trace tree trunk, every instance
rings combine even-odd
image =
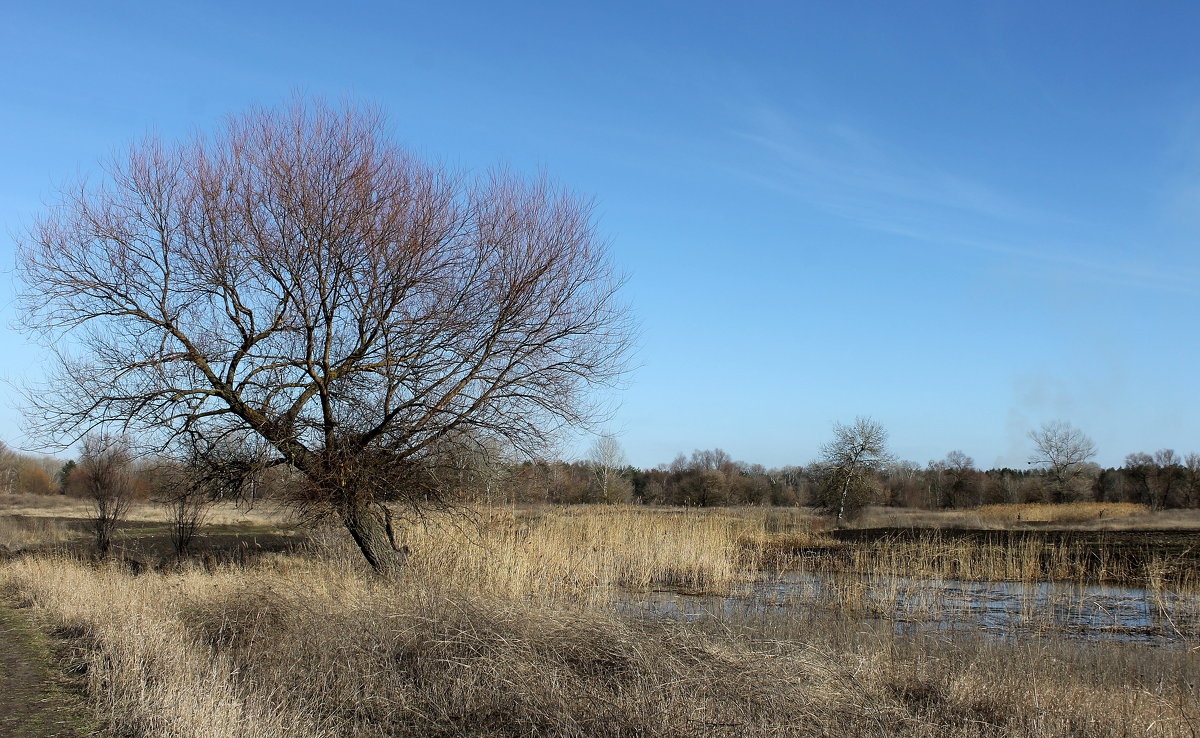
[[[389,578],[399,573],[409,554],[408,546],[397,546],[391,522],[390,514],[385,507],[352,500],[345,503],[339,511],[342,521],[362,553],[376,573]]]
[[[852,478],[848,473],[842,485],[842,491],[840,496],[839,507],[836,519],[836,522],[840,524],[843,520],[850,485]]]

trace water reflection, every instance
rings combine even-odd
[[[1196,645],[1200,640],[1200,600],[1193,594],[1110,585],[1074,585],[1059,583],[973,582],[949,580],[925,580],[901,577],[840,575],[827,577],[798,571],[780,575],[765,575],[729,596],[698,595],[669,591],[622,593],[618,606],[621,611],[641,616],[692,619],[704,616],[729,618],[758,617],[790,617],[821,610],[894,624],[900,631],[973,631],[1004,637],[1054,632],[1089,640],[1112,640],[1159,645]]]

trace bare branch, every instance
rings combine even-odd
[[[183,435],[251,433],[311,480],[310,501],[337,512],[350,527],[380,516],[368,511],[390,502],[418,502],[435,496],[428,469],[447,446],[465,439],[527,449],[543,448],[564,426],[587,425],[595,416],[594,391],[622,377],[632,330],[604,244],[595,233],[590,204],[544,179],[527,180],[502,170],[472,179],[420,161],[388,139],[378,111],[297,101],[282,109],[256,109],[230,120],[212,136],[173,146],[153,139],[134,144],[101,185],[74,188],[20,243],[21,308],[28,330],[60,349],[56,373],[28,393],[33,426],[58,443],[69,443],[95,426],[115,423],[166,451]]]

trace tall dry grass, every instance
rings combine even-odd
[[[72,533],[68,526],[59,520],[11,515],[0,516],[0,551],[17,551],[33,545],[62,542],[72,538]]]
[[[1151,585],[1149,571],[1170,568],[1165,557],[1161,560],[1151,559],[1149,563],[1122,558],[1118,552],[1102,547],[1078,547],[1066,542],[1045,542],[1035,539],[1020,540],[1004,543],[942,537],[935,533],[915,538],[888,537],[838,549],[838,556],[810,564],[817,571],[842,571],[935,579],[992,582],[1124,582]],[[1195,572],[1188,568],[1175,568],[1172,584],[1184,586],[1195,582]],[[1160,578],[1157,583],[1164,586],[1167,582]]]
[[[1020,504],[1002,504],[984,505],[974,510],[974,514],[983,521],[990,523],[1012,524],[1023,522],[1056,523],[1076,523],[1120,520],[1148,514],[1150,509],[1145,505],[1130,503],[1077,502],[1065,504],[1030,503]]]
[[[1072,643],[1051,633],[1031,644],[897,634],[893,624],[858,620],[856,615],[884,615],[861,576],[830,577],[833,608],[801,608],[789,616],[712,617],[691,623],[645,621],[617,615],[612,603],[631,590],[666,588],[728,595],[758,576],[753,569],[771,563],[813,566],[811,557],[786,558],[788,552],[824,546],[842,553],[847,569],[925,571],[931,576],[977,574],[1036,577],[1032,564],[1047,552],[934,545],[905,549],[899,540],[872,547],[833,544],[818,521],[800,510],[673,511],[621,507],[488,509],[467,517],[434,518],[407,530],[413,556],[402,580],[388,583],[369,575],[340,531],[316,532],[310,556],[268,556],[250,567],[186,568],[135,576],[117,564],[98,566],[63,557],[27,558],[0,566],[2,593],[73,644],[95,703],[119,732],[132,736],[409,736],[446,735],[665,736],[759,735],[1054,736],[1193,735],[1200,722],[1194,698],[1200,667],[1194,653]]]
[[[1022,668],[1014,670],[1004,648],[947,646],[943,638],[915,648],[913,640],[810,620],[803,630],[769,633],[744,622],[721,625],[640,622],[615,616],[610,609],[499,596],[483,582],[458,581],[416,572],[392,585],[313,558],[282,557],[256,568],[133,576],[118,567],[93,567],[67,559],[31,559],[7,564],[0,572],[8,594],[58,633],[73,638],[93,698],[119,732],[143,736],[470,736],[706,736],[847,735],[1048,736],[1189,735],[1200,716],[1187,698],[1191,674],[1173,674],[1181,665],[1170,660],[1117,674],[1058,662],[1071,653],[1061,647],[1042,660],[1035,649],[1020,652]]]
[[[628,506],[576,506],[531,508],[492,508],[431,515],[407,527],[405,543],[416,552],[410,568],[431,576],[475,582],[491,594],[561,599],[577,602],[608,600],[613,588],[637,589],[670,588],[694,592],[725,593],[753,577],[771,550],[821,542],[818,520],[803,511],[753,508],[738,510],[659,510]],[[11,503],[0,517],[15,542],[18,527],[46,529],[21,538],[21,543],[64,541],[67,524],[87,519],[90,513],[84,502],[55,497],[48,501],[27,497]],[[259,508],[250,512],[225,503],[216,506],[208,518],[208,528],[250,526],[264,528],[294,526],[284,509]],[[361,568],[361,557],[339,529],[309,531],[321,556],[352,569]],[[134,507],[129,519],[143,523],[166,523],[169,513],[163,505],[144,502]],[[166,530],[141,528],[135,533],[166,535]]]
[[[765,552],[780,541],[807,545],[820,539],[809,516],[802,512],[777,512],[760,509],[729,511],[669,511],[626,506],[574,506],[527,509],[497,508],[484,510],[467,517],[454,514],[435,516],[409,528],[404,542],[415,552],[409,563],[416,576],[474,582],[489,594],[581,603],[608,602],[617,589],[634,590],[665,588],[701,593],[728,593],[752,579],[764,565]],[[349,567],[358,565],[360,556],[346,545],[344,534],[335,530],[331,535],[317,536],[326,559],[343,559]]]

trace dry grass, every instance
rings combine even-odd
[[[686,511],[615,507],[482,510],[472,518],[438,517],[410,529],[407,542],[415,552],[401,582],[385,583],[368,574],[340,531],[317,532],[311,556],[271,556],[250,567],[192,568],[134,576],[118,565],[96,567],[63,557],[27,558],[0,566],[3,593],[75,646],[91,696],[117,730],[132,736],[623,736],[895,735],[914,736],[1055,736],[1194,735],[1200,726],[1194,695],[1200,665],[1193,652],[1071,642],[1054,635],[1016,644],[972,639],[898,635],[892,622],[873,625],[850,615],[879,615],[878,594],[867,591],[862,576],[830,577],[829,607],[797,609],[789,616],[712,617],[691,623],[636,620],[616,615],[612,603],[630,591],[662,588],[728,594],[755,577],[752,568],[786,560],[788,551],[823,546],[846,553],[849,569],[923,571],[930,577],[1007,574],[1037,579],[1045,551],[930,543],[833,546],[819,520],[804,511],[746,510]],[[1057,564],[1071,577],[1072,560],[1065,552]]]
[[[578,603],[607,602],[616,587],[635,589],[667,587],[696,592],[727,593],[756,566],[755,551],[742,543],[763,527],[753,516],[672,513],[628,507],[578,507],[528,510],[494,509],[468,519],[453,515],[436,516],[409,530],[405,542],[415,553],[409,563],[418,578],[470,581],[486,594]],[[346,546],[344,534],[337,530],[326,539],[335,543],[324,551],[356,566],[360,556]]]
[[[1185,698],[1188,678],[1176,660],[1115,674],[1098,661],[1092,671],[1059,662],[1067,650],[1040,659],[1036,649],[1021,651],[1022,668],[1014,671],[1004,649],[916,642],[809,622],[804,632],[764,634],[740,622],[734,628],[630,621],[603,609],[499,597],[468,583],[418,576],[391,586],[312,559],[283,558],[259,568],[132,576],[118,568],[94,568],[60,558],[9,563],[1,572],[10,592],[59,633],[73,637],[87,668],[88,689],[119,731],[146,736],[305,736],[554,735],[558,736],[685,735],[1014,735],[1047,736],[1186,735],[1200,717]]]
[[[1117,520],[1146,515],[1150,510],[1144,505],[1129,503],[1077,503],[1064,504],[1001,504],[981,506],[974,511],[975,515],[985,522],[1009,524],[1020,522],[1070,523],[1096,522],[1104,520]]]
[[[89,502],[83,499],[59,495],[38,495],[0,494],[0,517],[11,515],[24,516],[50,516],[72,520],[90,520],[95,514]],[[264,526],[288,524],[290,520],[285,510],[276,505],[264,503],[250,509],[227,502],[214,504],[207,519],[210,525],[255,525]],[[168,521],[170,513],[167,506],[150,501],[141,501],[133,504],[127,519],[132,522],[144,522],[159,523]]]
[[[1059,504],[1030,503],[985,505],[980,507],[937,511],[914,508],[868,507],[852,526],[858,528],[916,528],[993,529],[1050,528],[1072,530],[1145,530],[1200,529],[1200,510],[1167,510],[1151,511],[1144,505],[1128,503],[1107,503],[1079,502]]]
[[[17,551],[32,545],[63,542],[72,537],[72,533],[65,524],[57,520],[42,518],[27,518],[22,516],[0,515],[0,551]]]
[[[917,538],[889,537],[833,549],[828,555],[811,557],[792,566],[820,572],[837,571],[934,579],[991,582],[1119,583],[1154,588],[1171,587],[1196,589],[1200,584],[1194,563],[1169,554],[1130,557],[1115,549],[1101,546],[1078,546],[1065,542],[1046,542],[1036,539],[1019,540],[1003,544],[977,540],[943,537],[934,532]]]

